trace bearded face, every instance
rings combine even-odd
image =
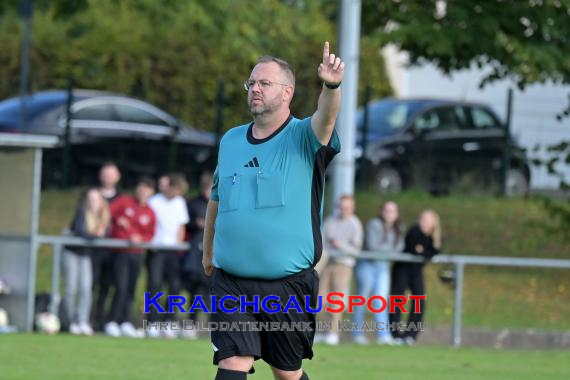
[[[282,104],[282,97],[278,94],[265,94],[264,92],[251,90],[250,91],[251,94],[248,97],[248,103],[251,115],[256,117],[272,113],[279,109]]]
[[[289,103],[290,99],[284,92],[290,85],[286,84],[287,81],[278,65],[274,63],[261,63],[256,65],[250,76],[249,82],[248,99],[248,105],[252,116],[257,117],[276,112],[282,107],[287,107]]]

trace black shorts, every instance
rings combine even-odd
[[[259,295],[260,300],[269,295],[279,296],[282,310],[291,296],[296,296],[299,305],[304,312],[300,313],[293,309],[286,312],[269,313],[260,308],[258,313],[254,313],[253,306],[247,306],[244,313],[225,313],[218,308],[217,312],[211,315],[211,322],[225,322],[230,325],[235,322],[244,322],[250,325],[266,326],[272,322],[279,322],[278,327],[291,326],[304,326],[310,328],[301,328],[267,331],[263,328],[258,331],[243,329],[231,331],[211,330],[211,339],[214,352],[213,364],[217,365],[220,360],[234,356],[253,356],[255,360],[262,359],[275,368],[290,371],[298,370],[301,366],[303,358],[311,359],[313,355],[312,347],[316,326],[316,314],[306,312],[305,301],[305,295],[310,296],[310,305],[312,309],[316,308],[319,284],[318,274],[312,267],[291,276],[276,280],[261,280],[241,278],[229,274],[219,269],[215,269],[212,279],[211,294],[217,296],[218,302],[224,295],[231,295],[239,299],[240,295],[246,296],[246,300],[253,300],[253,295]],[[239,301],[226,300],[224,304],[226,308],[240,307]],[[276,302],[270,306],[279,306]]]

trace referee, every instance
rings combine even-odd
[[[344,71],[344,62],[329,51],[329,43],[325,41],[322,61],[318,68],[318,75],[323,84],[316,112],[310,117],[300,120],[290,114],[290,105],[295,89],[295,75],[292,67],[282,59],[268,56],[261,57],[244,84],[248,94],[247,101],[254,122],[230,129],[221,140],[211,197],[207,207],[203,246],[203,264],[206,274],[212,277],[212,293],[218,300],[227,295],[235,296],[239,301],[223,303],[226,308],[240,307],[239,296],[244,294],[250,302],[255,294],[260,299],[270,295],[279,297],[282,309],[291,295],[296,296],[303,313],[297,311],[270,313],[247,306],[246,313],[226,313],[219,311],[212,315],[212,322],[269,322],[310,324],[312,331],[251,331],[245,328],[238,331],[212,331],[213,363],[219,367],[215,380],[242,380],[253,371],[254,361],[261,358],[270,365],[276,379],[309,379],[301,368],[304,357],[311,359],[316,315],[306,312],[304,301],[306,295],[311,297],[311,306],[316,307],[319,281],[314,267],[320,258],[322,250],[321,225],[325,168],[340,150],[340,142],[334,128],[340,101],[340,86]]]

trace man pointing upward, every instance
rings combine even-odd
[[[256,314],[249,305],[246,313],[226,313],[219,311],[212,315],[212,322],[274,322],[283,323],[302,322],[311,324],[312,331],[212,331],[211,337],[214,354],[213,362],[218,368],[216,380],[244,380],[248,372],[252,374],[254,361],[261,358],[269,364],[276,379],[308,379],[308,375],[301,369],[303,358],[311,359],[315,325],[315,314],[306,312],[304,301],[306,295],[311,297],[311,306],[316,308],[319,280],[314,268],[322,253],[321,223],[324,186],[324,172],[329,163],[340,150],[340,143],[334,128],[340,101],[340,86],[344,71],[344,62],[329,51],[329,42],[324,43],[322,61],[318,67],[318,76],[323,83],[316,112],[306,119],[298,119],[291,115],[290,105],[295,89],[295,76],[293,68],[284,60],[269,56],[262,56],[243,85],[248,92],[247,100],[253,122],[230,129],[221,140],[212,193],[207,209],[203,246],[203,264],[206,274],[212,276],[212,295],[216,295],[218,300],[229,294],[238,300],[224,302],[225,308],[239,307],[239,296],[244,294],[249,302],[255,295],[262,299],[268,295],[278,296],[283,307],[291,295],[295,295],[304,312],[270,313],[260,309]]]

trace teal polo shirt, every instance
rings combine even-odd
[[[335,130],[328,145],[321,145],[311,127],[311,117],[301,120],[291,117],[270,136],[264,139],[254,139],[252,132],[253,123],[233,128],[224,135],[220,143],[218,163],[214,176],[211,199],[219,202],[215,228],[213,265],[238,277],[262,279],[279,279],[299,272],[316,264],[321,257],[322,249],[321,228],[325,170],[332,159],[340,150],[340,141]]]

